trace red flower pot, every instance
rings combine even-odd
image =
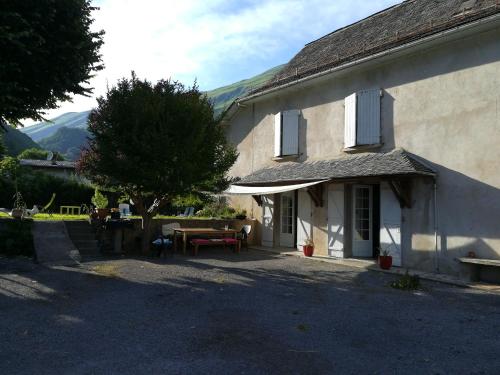
[[[314,246],[308,245],[303,245],[303,251],[305,256],[308,257],[312,257],[312,256],[314,252]]]
[[[391,268],[392,264],[392,256],[379,256],[379,262],[380,268],[387,270]]]

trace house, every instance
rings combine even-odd
[[[495,0],[408,0],[309,43],[269,82],[233,103],[224,116],[228,140],[237,147],[239,158],[229,173],[237,180],[228,191],[233,205],[246,209],[257,221],[256,235],[262,246],[297,248],[309,237],[315,242],[315,254],[339,258],[375,258],[380,251],[389,250],[396,266],[458,275],[462,265],[456,260],[472,251],[480,258],[500,259],[500,3]]]
[[[42,172],[53,176],[62,178],[67,179],[72,179],[81,180],[76,174],[75,166],[75,162],[67,161],[46,160],[26,159],[20,159],[20,165],[31,168],[32,170]]]

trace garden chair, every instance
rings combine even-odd
[[[157,250],[157,256],[160,257],[162,252],[166,255],[166,251],[168,248],[172,248],[174,237],[174,229],[181,227],[179,223],[176,222],[168,224],[162,225],[160,237],[154,241],[153,240],[153,244]]]
[[[243,226],[238,236],[242,243],[242,246],[244,242],[247,252],[248,250],[248,237],[250,233],[252,228],[251,225],[243,225]]]
[[[121,217],[129,216],[131,215],[130,210],[130,205],[125,203],[122,203],[118,205],[119,210]]]

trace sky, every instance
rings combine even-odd
[[[77,112],[91,109],[96,105],[95,98],[104,94],[108,86],[114,85],[119,78],[130,76],[133,69],[139,78],[154,81],[171,78],[190,86],[196,80],[201,90],[209,90],[251,77],[290,60],[305,44],[333,31],[400,2],[395,0],[174,0],[94,0],[93,5],[100,8],[93,12],[93,30],[105,30],[104,44],[101,50],[105,67],[88,84],[95,89],[93,97],[75,96],[72,102],[61,103],[58,109],[47,111],[45,117],[50,119],[67,112]],[[29,126],[34,121],[26,120],[25,125]]]

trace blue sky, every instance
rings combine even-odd
[[[113,85],[119,77],[128,76],[133,69],[139,77],[155,81],[162,78],[173,78],[190,85],[196,78],[201,90],[209,90],[251,77],[277,65],[287,62],[307,43],[339,28],[400,2],[395,0],[239,0],[235,1],[213,0],[97,0],[93,3],[101,9],[94,12],[95,22],[93,28],[105,30],[104,45],[101,51],[106,68],[89,82],[96,90],[93,98],[75,97],[72,103],[61,103],[61,108],[46,113],[49,119],[66,112],[90,109],[95,105],[95,97],[104,93],[108,84]]]

